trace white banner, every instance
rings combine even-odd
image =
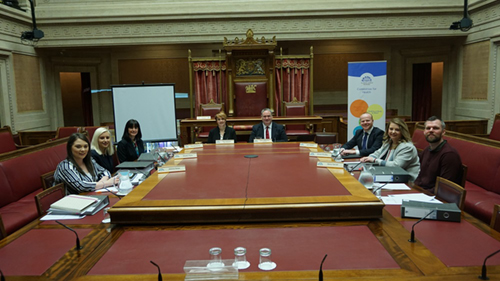
[[[351,139],[356,131],[363,128],[360,125],[360,117],[363,113],[368,112],[372,114],[374,119],[374,126],[379,128],[385,131],[386,95],[387,65],[387,61],[381,61],[377,62],[348,62],[348,135],[347,140]]]

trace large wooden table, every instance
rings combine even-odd
[[[412,225],[418,220],[400,218],[400,205],[384,206],[381,218],[367,219],[308,221],[298,222],[288,221],[240,223],[130,225],[102,224],[102,213],[79,220],[63,221],[79,233],[83,249],[75,250],[75,235],[54,222],[35,221],[15,233],[0,241],[0,267],[9,281],[28,280],[69,280],[92,281],[131,280],[157,280],[157,269],[148,261],[153,260],[161,267],[164,280],[184,280],[183,266],[186,260],[208,260],[208,249],[215,246],[222,247],[224,259],[231,259],[233,247],[242,246],[247,248],[247,258],[251,264],[249,268],[239,272],[239,280],[318,280],[319,265],[324,255],[328,255],[323,266],[324,280],[477,280],[484,258],[500,248],[500,234],[464,212],[460,222],[423,221],[415,227],[417,243],[408,242]],[[272,258],[277,264],[276,269],[270,272],[258,270],[258,250],[262,247],[269,247],[273,252]],[[488,260],[488,276],[493,280],[500,280],[500,254]],[[117,209],[140,192],[140,186],[133,193],[121,200],[111,196],[112,205]],[[351,174],[338,173],[331,169],[330,173],[341,181],[355,181]],[[274,153],[291,154],[289,144],[285,144]],[[157,174],[145,182],[145,186],[158,184]],[[208,156],[213,156],[228,150],[214,147]],[[174,196],[168,192],[153,195],[151,189],[146,195],[162,197]],[[203,203],[203,199],[195,199],[190,195],[191,200]],[[343,198],[347,195],[335,195]],[[226,167],[232,166],[225,162]]]
[[[194,143],[194,136],[198,128],[205,127],[217,127],[216,119],[204,119],[188,118],[180,120],[181,143],[184,144]],[[291,116],[287,117],[273,117],[273,121],[283,125],[306,125],[309,127],[313,126],[313,132],[315,127],[321,125],[322,117],[318,116]],[[232,127],[237,126],[252,126],[262,122],[260,115],[255,117],[229,117],[227,120],[227,125]]]
[[[171,159],[166,165],[185,165],[187,171],[152,175],[130,194],[115,205],[110,211],[112,222],[120,224],[199,223],[330,220],[335,219],[368,219],[381,217],[383,204],[344,169],[335,169],[317,168],[318,160],[331,161],[331,157],[321,158],[309,156],[310,152],[319,152],[319,148],[301,148],[298,143],[256,144],[237,144],[232,145],[219,145],[211,144],[186,152],[197,153],[197,158],[177,160]],[[257,155],[257,158],[245,158],[249,155]]]

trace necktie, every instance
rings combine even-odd
[[[269,126],[266,126],[266,139],[270,139],[269,134]]]
[[[366,149],[366,145],[368,137],[368,134],[369,133],[365,132],[363,137],[362,144],[362,149]]]

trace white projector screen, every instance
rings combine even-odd
[[[175,108],[175,84],[157,84],[153,85],[121,85],[111,86],[112,90],[115,130],[116,142],[121,140],[127,120],[134,119],[138,121],[142,132],[142,140],[146,142],[177,141],[177,126]]]

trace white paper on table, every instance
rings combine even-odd
[[[373,186],[373,188],[376,188],[381,187],[379,186],[384,185],[381,190],[410,190],[412,189],[405,184],[403,183],[391,183],[385,184],[385,185],[381,183],[374,183]],[[373,189],[371,188],[369,188],[369,189]]]
[[[432,203],[442,203],[433,196],[431,196],[421,193],[408,193],[406,194],[397,194],[387,196],[393,198],[390,200],[395,200],[392,202],[398,202],[398,204],[402,204],[402,201],[416,201]]]
[[[402,199],[398,198],[396,198],[388,196],[383,196],[380,198],[385,205],[402,205]]]
[[[87,216],[83,215],[57,215],[51,214],[49,213],[40,219],[41,221],[54,220],[63,220],[78,219],[82,219]]]
[[[95,190],[96,193],[111,192],[115,193],[118,192],[118,188],[114,186],[112,187],[108,187],[105,189],[101,189]]]

